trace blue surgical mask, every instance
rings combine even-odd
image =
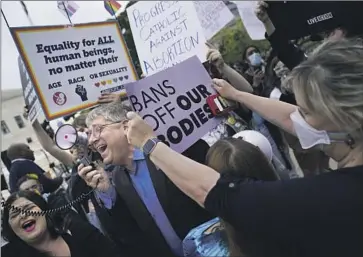
[[[249,60],[252,66],[258,67],[259,66],[262,64],[262,58],[260,54],[258,53],[254,53],[248,57]]]

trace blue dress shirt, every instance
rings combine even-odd
[[[160,203],[155,190],[147,165],[143,152],[135,148],[134,152],[133,163],[135,172],[133,173],[130,172],[130,177],[134,187],[140,197],[163,235],[166,241],[172,250],[175,255],[179,256],[183,256],[183,252],[182,241],[177,235],[173,228]],[[106,192],[97,192],[98,197],[102,200],[106,208],[111,209],[115,202],[116,196],[116,192],[114,187],[112,187]]]

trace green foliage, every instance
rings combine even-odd
[[[270,47],[269,42],[266,40],[255,41],[251,40],[251,39],[246,31],[240,18],[235,20],[235,23],[223,29],[214,36],[211,41],[214,45],[219,46],[219,50],[224,58],[226,63],[234,63],[242,61],[242,55],[246,47],[250,45],[254,45],[262,51],[267,51]]]

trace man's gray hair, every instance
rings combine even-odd
[[[133,110],[130,106],[123,102],[114,102],[107,104],[103,104],[97,107],[90,112],[89,113],[86,119],[86,124],[88,128],[96,118],[102,116],[106,121],[113,122],[117,122],[126,119],[126,113]]]

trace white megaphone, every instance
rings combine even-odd
[[[63,124],[65,125],[60,126],[57,131],[55,135],[55,142],[58,147],[63,150],[68,150],[75,146],[87,148],[88,144],[88,140],[87,135],[85,132],[78,132],[73,126],[68,124]]]

